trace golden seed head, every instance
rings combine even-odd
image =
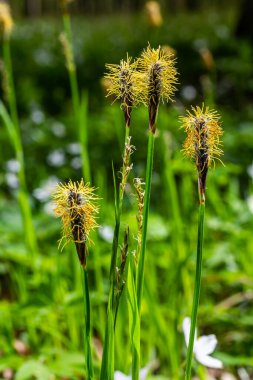
[[[192,112],[187,111],[187,117],[181,117],[182,127],[187,134],[183,149],[185,155],[193,159],[196,163],[197,167],[203,170],[204,166],[210,167],[211,164],[223,154],[221,147],[220,137],[223,133],[221,126],[219,114],[215,110],[210,110],[202,104],[202,108],[198,107],[192,107]]]
[[[145,9],[149,24],[153,27],[158,27],[162,25],[163,21],[160,5],[157,1],[148,1],[145,5]]]
[[[12,30],[13,26],[13,21],[10,8],[8,4],[2,1],[0,1],[0,34],[4,36],[4,37],[8,37],[10,34]]]
[[[107,82],[107,96],[113,96],[116,100],[120,100],[122,110],[129,116],[133,107],[138,104],[139,100],[140,75],[136,70],[136,62],[132,62],[132,58],[127,56],[127,60],[121,60],[119,64],[107,64],[106,67],[108,71],[104,78]]]
[[[149,45],[146,50],[142,54],[138,61],[138,65],[141,73],[143,77],[142,87],[140,92],[142,95],[142,100],[144,104],[148,105],[152,102],[158,104],[160,100],[167,101],[172,100],[172,98],[176,89],[175,85],[177,84],[177,72],[175,66],[175,59],[173,58],[173,54],[164,50],[159,46],[157,49],[152,49]]]
[[[96,215],[98,212],[98,208],[95,202],[98,198],[94,194],[94,188],[84,184],[83,179],[79,182],[72,182],[71,180],[66,184],[58,184],[52,196],[54,201],[55,206],[54,211],[57,217],[61,217],[63,225],[63,236],[60,241],[60,245],[64,239],[66,244],[71,241],[75,242],[81,264],[85,264],[86,243],[89,239],[89,234],[94,228],[98,226],[96,222]]]

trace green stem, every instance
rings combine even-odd
[[[118,307],[117,301],[115,298],[115,290],[117,278],[116,277],[116,272],[117,258],[119,239],[119,235],[121,220],[122,209],[124,192],[121,186],[119,184],[119,192],[117,192],[116,187],[115,174],[114,176],[115,205],[115,224],[113,240],[110,270],[110,283],[109,296],[107,310],[106,332],[105,333],[104,346],[101,369],[100,376],[100,380],[113,380],[114,376],[114,332],[116,324],[116,311]],[[128,140],[130,128],[126,126],[125,129],[125,147]]]
[[[3,45],[3,56],[7,79],[7,90],[9,109],[10,109],[11,123],[8,121],[9,117],[6,115],[4,109],[1,114],[7,124],[9,123],[9,128],[13,141],[11,141],[14,147],[16,158],[19,164],[19,168],[18,175],[20,187],[18,197],[20,207],[24,225],[26,246],[31,255],[34,255],[38,249],[37,245],[37,241],[32,219],[32,215],[27,189],[25,171],[24,156],[19,124],[16,101],[15,89],[14,85],[12,64],[9,38],[5,38]]]
[[[86,370],[87,380],[92,380],[93,378],[93,367],[92,356],[90,340],[91,340],[91,333],[90,312],[90,301],[88,283],[88,276],[87,269],[83,267],[83,281],[84,299],[85,321],[85,332],[84,334],[85,350]]]
[[[203,235],[204,224],[205,206],[205,202],[203,198],[200,203],[199,209],[198,226],[198,232],[197,253],[196,266],[195,279],[194,292],[192,309],[191,320],[190,336],[188,346],[187,355],[187,359],[185,375],[185,380],[191,380],[191,371],[193,351],[194,345],[194,341],[196,326],[198,309],[200,294],[201,282],[202,260]]]
[[[79,124],[78,122],[79,130],[79,135],[81,147],[81,153],[82,165],[83,177],[87,183],[91,181],[90,164],[90,162],[88,152],[88,95],[87,93],[83,93],[81,99],[79,117]]]
[[[79,108],[80,103],[78,85],[76,70],[73,51],[73,43],[72,34],[71,21],[70,17],[68,13],[63,14],[63,21],[64,29],[69,45],[70,50],[71,48],[72,62],[72,69],[69,69],[69,66],[67,62],[67,64],[69,76],[71,91],[72,101],[76,120],[78,120]]]
[[[115,217],[116,221],[115,225],[113,241],[112,249],[112,253],[110,271],[110,276],[111,284],[115,285],[116,277],[116,271],[117,255],[118,247],[119,233],[121,221],[122,208],[123,202],[123,197],[124,193],[122,190],[121,185],[120,187],[118,199],[115,203]],[[129,127],[125,127],[125,143],[124,148],[126,144],[129,136]]]
[[[145,187],[144,206],[143,217],[142,238],[140,254],[138,266],[137,281],[137,298],[139,313],[141,308],[142,293],[143,289],[144,269],[145,257],[146,245],[147,231],[149,211],[150,199],[151,190],[152,172],[153,164],[154,146],[155,136],[151,129],[149,131],[149,135],[148,148],[147,159],[146,170]]]
[[[66,62],[69,78],[71,93],[72,102],[74,113],[74,117],[76,121],[79,131],[79,137],[81,148],[82,167],[83,173],[83,177],[86,182],[91,182],[90,165],[87,146],[87,125],[88,127],[87,118],[87,108],[88,98],[87,94],[83,94],[82,98],[80,99],[76,69],[73,50],[73,40],[72,35],[71,20],[69,14],[65,13],[63,16],[63,21],[64,29],[68,43],[68,46],[70,50],[71,60],[71,65]]]
[[[13,73],[11,56],[10,49],[10,43],[9,38],[4,38],[3,46],[3,50],[4,62],[6,70],[8,91],[8,100],[10,111],[11,118],[16,128],[18,134],[20,135],[19,125],[18,118],[16,102],[16,97],[14,87]]]

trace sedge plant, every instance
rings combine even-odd
[[[18,172],[19,186],[18,198],[23,221],[26,246],[29,253],[33,256],[38,250],[35,230],[32,219],[32,213],[27,189],[25,169],[24,155],[19,122],[17,109],[15,88],[14,83],[12,63],[10,41],[11,34],[13,27],[13,21],[11,15],[10,7],[6,3],[1,1],[0,4],[0,36],[2,44],[3,56],[3,62],[4,66],[3,70],[4,80],[4,91],[8,106],[8,111],[1,100],[0,102],[0,115],[6,128],[12,145],[14,149],[17,162],[19,166]]]
[[[72,240],[75,244],[76,250],[82,270],[83,278],[85,325],[84,332],[85,354],[86,376],[87,380],[93,380],[93,365],[91,345],[91,329],[90,306],[90,301],[88,281],[87,260],[87,253],[88,255],[87,245],[89,242],[89,233],[97,226],[96,217],[98,210],[96,203],[97,198],[94,193],[94,188],[84,184],[83,179],[79,182],[72,182],[71,180],[66,184],[58,184],[53,194],[53,197],[55,205],[54,211],[57,217],[61,217],[63,225],[63,236],[60,242],[60,246],[64,241],[64,245]]]
[[[131,57],[127,56],[126,60],[121,60],[119,64],[110,64],[106,65],[107,71],[105,78],[108,84],[107,92],[107,96],[112,96],[115,100],[119,100],[124,117],[125,123],[125,140],[123,156],[123,163],[121,171],[121,178],[118,189],[114,172],[115,220],[115,225],[113,238],[110,271],[110,285],[107,312],[107,319],[101,370],[100,379],[104,379],[113,380],[114,376],[114,331],[116,324],[116,320],[120,297],[122,290],[119,291],[117,281],[117,265],[119,242],[119,236],[124,193],[128,177],[132,167],[130,161],[130,157],[134,148],[131,144],[130,128],[131,120],[131,115],[133,107],[138,103],[138,83],[139,77],[136,68],[136,63],[132,61]]]
[[[142,54],[138,61],[140,73],[142,77],[141,84],[142,88],[141,92],[142,100],[148,108],[149,120],[149,126],[148,145],[146,169],[145,182],[145,190],[143,214],[143,219],[142,234],[140,254],[138,265],[137,282],[137,291],[138,307],[140,312],[141,305],[143,286],[147,231],[149,210],[151,189],[152,174],[156,125],[159,105],[161,101],[171,101],[176,90],[175,85],[177,82],[177,73],[175,67],[175,61],[171,53],[167,53],[160,47],[153,49],[149,46]]]
[[[206,181],[209,168],[215,160],[219,158],[222,154],[220,137],[223,133],[220,124],[220,117],[217,112],[208,108],[203,105],[201,108],[197,106],[196,108],[192,107],[192,112],[188,111],[187,116],[181,117],[182,127],[185,131],[187,135],[183,148],[184,154],[192,159],[196,166],[198,175],[199,214],[198,217],[197,252],[195,278],[193,300],[191,318],[191,325],[187,353],[187,358],[185,374],[185,380],[190,380],[195,336],[195,332],[197,321],[198,308],[200,296],[202,263],[202,255],[204,224],[205,208]]]

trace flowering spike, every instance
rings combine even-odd
[[[94,188],[89,187],[89,185],[84,185],[83,179],[79,182],[72,182],[71,180],[66,184],[58,184],[53,194],[53,197],[55,205],[54,211],[57,216],[62,218],[63,228],[63,236],[60,241],[60,245],[63,239],[65,239],[67,244],[70,241],[74,241],[79,259],[81,264],[85,269],[86,265],[86,261],[87,249],[86,244],[89,238],[90,231],[97,227],[95,216],[98,212],[98,207],[93,203],[97,199],[94,195]]]
[[[2,1],[0,1],[0,34],[4,36],[5,37],[9,37],[13,27],[13,21],[10,8],[8,4]]]
[[[127,60],[121,60],[119,64],[107,64],[106,67],[108,69],[108,73],[105,76],[105,80],[108,80],[107,96],[114,96],[116,100],[120,100],[122,109],[124,113],[126,125],[128,128],[130,124],[130,118],[132,109],[138,102],[139,75],[136,71],[136,62],[132,62],[132,58],[127,56]]]
[[[142,95],[142,100],[149,108],[149,112],[150,128],[153,133],[155,133],[156,127],[156,119],[160,100],[165,101],[173,100],[172,98],[176,89],[175,85],[177,82],[177,72],[175,68],[175,61],[172,54],[165,52],[159,45],[158,49],[152,49],[149,45],[146,50],[142,54],[138,61],[140,71],[143,76],[143,81],[142,88],[140,92]]]
[[[183,148],[184,154],[195,161],[199,177],[199,187],[201,198],[203,201],[205,192],[206,180],[208,169],[216,159],[218,159],[223,153],[221,147],[220,137],[223,133],[220,123],[220,117],[217,112],[206,107],[206,109],[203,104],[201,109],[199,106],[191,108],[193,112],[187,111],[187,117],[181,117],[182,127],[186,130],[187,136]]]

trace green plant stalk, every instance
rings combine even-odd
[[[92,354],[90,340],[91,342],[91,333],[90,312],[90,300],[89,293],[88,280],[88,276],[87,269],[83,267],[83,282],[84,298],[84,302],[85,324],[85,330],[84,339],[85,349],[86,371],[86,376],[87,380],[92,380],[93,378],[93,367]]]
[[[64,29],[68,42],[70,51],[71,51],[72,62],[71,66],[67,63],[67,67],[69,78],[71,93],[72,103],[74,112],[74,116],[78,127],[79,133],[79,137],[81,148],[81,155],[82,163],[83,177],[86,182],[91,182],[90,165],[88,154],[87,143],[87,108],[88,98],[87,94],[83,94],[80,100],[76,70],[74,58],[73,47],[72,30],[71,25],[71,21],[70,17],[68,13],[63,13],[63,23]]]
[[[79,130],[79,134],[81,149],[82,168],[83,174],[83,178],[84,178],[86,182],[91,182],[90,161],[89,162],[88,147],[88,95],[87,93],[83,93],[81,99],[80,109],[79,116],[79,124],[78,122]]]
[[[150,201],[151,188],[152,174],[153,162],[154,150],[154,146],[155,136],[151,129],[149,131],[148,148],[146,170],[145,187],[144,204],[143,217],[142,238],[140,254],[138,266],[137,281],[137,295],[138,309],[140,314],[143,288],[144,270],[146,245],[147,231],[149,211]]]
[[[132,357],[132,380],[139,380],[140,362],[140,325],[138,305],[137,300],[134,267],[133,256],[131,255],[129,259],[128,265],[127,282],[127,293],[128,301],[129,319],[130,335],[131,339]]]
[[[201,198],[199,207],[198,226],[197,254],[196,265],[195,280],[193,300],[192,310],[191,317],[191,323],[190,334],[187,353],[187,358],[185,376],[185,380],[191,380],[191,370],[193,353],[195,332],[196,326],[198,309],[200,294],[201,283],[202,261],[203,234],[204,226],[205,204],[205,200]]]
[[[4,64],[6,71],[8,87],[7,94],[11,118],[9,121],[9,116],[3,107],[1,107],[1,115],[5,123],[9,133],[9,136],[14,147],[16,158],[19,164],[19,168],[18,175],[20,187],[18,195],[18,198],[24,225],[25,237],[26,245],[29,252],[30,252],[33,256],[38,249],[36,235],[32,219],[32,214],[27,189],[25,173],[25,169],[24,156],[20,130],[17,110],[15,90],[13,76],[12,64],[9,37],[4,38],[3,47],[3,52]]]
[[[63,24],[65,33],[69,44],[69,48],[71,49],[72,61],[72,69],[69,69],[69,65],[67,63],[67,67],[69,75],[70,84],[72,100],[74,112],[76,120],[78,120],[79,109],[80,101],[76,71],[75,62],[74,64],[73,44],[71,22],[71,21],[70,17],[68,13],[64,13],[63,16]]]
[[[116,324],[116,311],[118,307],[115,303],[115,292],[114,292],[117,280],[116,275],[117,255],[118,251],[119,239],[119,233],[120,229],[123,199],[124,192],[119,185],[119,192],[117,192],[117,189],[115,177],[115,173],[113,171],[114,185],[115,209],[115,224],[113,240],[110,270],[110,284],[108,304],[107,311],[107,316],[103,355],[102,359],[102,363],[100,375],[100,380],[114,380],[114,332]],[[125,129],[125,147],[128,140],[130,128],[126,126]]]

